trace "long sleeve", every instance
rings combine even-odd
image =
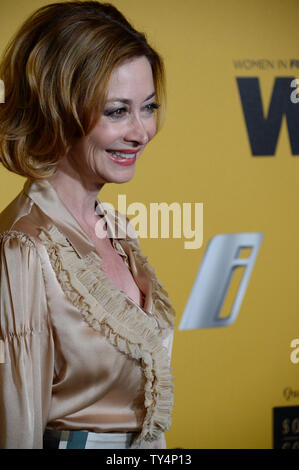
[[[4,352],[0,366],[0,448],[19,449],[42,448],[43,431],[47,423],[48,412],[50,406],[54,364],[54,353],[53,340],[48,318],[47,300],[40,257],[33,241],[27,235],[13,231],[0,233],[0,338]]]

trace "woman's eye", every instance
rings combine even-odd
[[[146,111],[150,113],[151,114],[155,112],[159,107],[160,106],[156,103],[151,103],[145,106]]]
[[[112,119],[119,119],[123,117],[129,113],[130,112],[126,107],[122,107],[120,108],[108,109],[104,111],[104,116],[106,116]],[[144,106],[143,110],[148,114],[152,114],[159,108],[158,104],[154,102]]]
[[[116,118],[116,119],[122,117],[127,111],[127,109],[125,108],[116,108],[118,109],[106,110],[104,113],[104,115],[109,117]]]

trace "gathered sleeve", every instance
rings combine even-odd
[[[9,449],[35,449],[43,447],[43,432],[47,423],[47,419],[50,405],[54,365],[54,350],[52,333],[48,317],[47,301],[46,292],[41,262],[36,245],[30,237],[20,232],[11,231],[0,234],[0,341],[1,345],[0,370],[0,448]]]

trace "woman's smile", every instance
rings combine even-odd
[[[141,149],[140,148],[136,150],[130,149],[111,150],[107,150],[108,156],[117,164],[125,166],[134,164],[136,162],[137,156]]]

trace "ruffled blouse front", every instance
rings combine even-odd
[[[144,297],[143,309],[123,292],[116,288],[101,268],[101,258],[83,230],[61,202],[53,187],[46,179],[40,182],[26,182],[24,189],[0,216],[0,340],[2,355],[0,367],[0,448],[42,448],[42,439],[45,428],[107,432],[137,432],[136,445],[149,448],[160,447],[164,431],[170,428],[173,400],[173,389],[170,365],[174,312],[167,294],[140,249],[137,239],[112,233],[112,243],[117,252],[123,257]],[[98,201],[100,209],[104,211],[109,229],[125,227],[128,222],[124,216],[106,208]]]

